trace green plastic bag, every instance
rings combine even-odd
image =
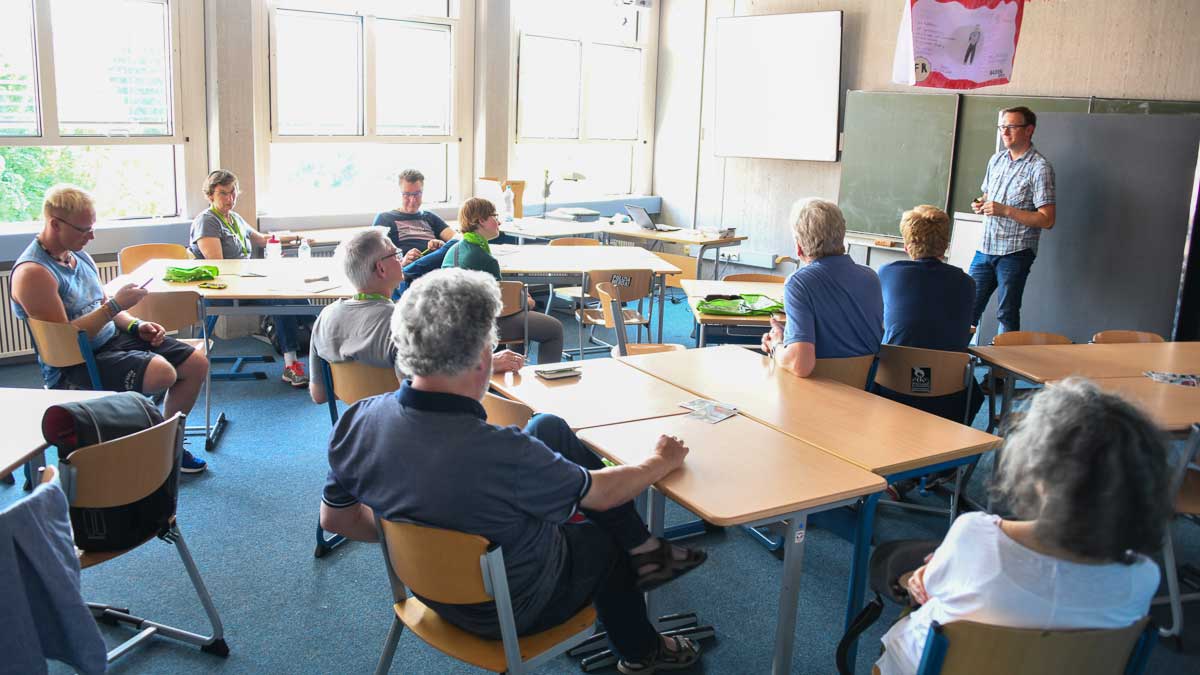
[[[739,316],[768,316],[774,313],[784,311],[782,303],[767,296],[758,294],[743,294],[737,299],[715,299],[701,301],[697,306],[702,313],[716,315]]]
[[[216,279],[220,272],[219,267],[208,265],[201,265],[193,267],[167,267],[163,280],[168,282],[185,283],[183,282],[206,281]]]

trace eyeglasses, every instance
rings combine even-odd
[[[410,192],[402,192],[402,197],[407,198],[420,198],[423,194],[423,189],[418,191]]]
[[[377,262],[381,262],[386,261],[390,259],[402,260],[403,256],[402,252],[398,249],[393,249],[391,253],[380,258]]]
[[[88,235],[93,233],[94,227],[83,228],[73,224],[66,220],[61,218],[56,217],[52,217],[53,220],[57,220],[67,225],[82,235]]]
[[[1002,124],[995,127],[1001,132],[1009,130],[1014,130],[1025,127],[1032,126],[1029,124]]]

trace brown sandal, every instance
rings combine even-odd
[[[682,548],[687,554],[683,559],[676,559],[674,555],[674,546],[665,540],[661,540],[659,547],[647,552],[631,555],[631,563],[637,576],[635,583],[637,589],[644,592],[652,590],[681,576],[702,564],[707,558],[705,551],[700,549]],[[648,570],[640,574],[636,571],[648,566]]]

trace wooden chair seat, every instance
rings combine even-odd
[[[465,662],[493,672],[503,672],[507,669],[502,641],[486,639],[467,632],[442,619],[438,614],[415,597],[410,597],[394,604],[394,610],[398,618],[409,628],[428,643],[444,653]],[[595,623],[596,615],[594,608],[589,604],[565,622],[546,631],[519,638],[521,660],[528,660],[549,650]]]
[[[1132,330],[1108,330],[1099,332],[1093,335],[1090,343],[1097,344],[1142,343],[1160,343],[1165,341],[1158,333]]]
[[[661,344],[649,343],[628,343],[626,346],[626,355],[632,356],[637,355],[658,353],[674,351],[682,351],[688,349],[685,345],[673,343],[665,343]],[[620,346],[616,346],[611,351],[612,358],[616,358],[622,355],[620,352]]]
[[[606,326],[606,320],[602,308],[594,308],[575,312],[578,320],[584,325],[596,325],[609,327],[613,326]],[[634,309],[623,309],[621,313],[624,324],[629,325],[649,325],[650,319],[644,316]]]
[[[1200,470],[1190,469],[1186,473],[1175,501],[1175,510],[1177,514],[1183,514],[1200,515]]]

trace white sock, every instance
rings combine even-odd
[[[285,367],[290,367],[297,359],[297,354],[294,350],[284,353]]]

